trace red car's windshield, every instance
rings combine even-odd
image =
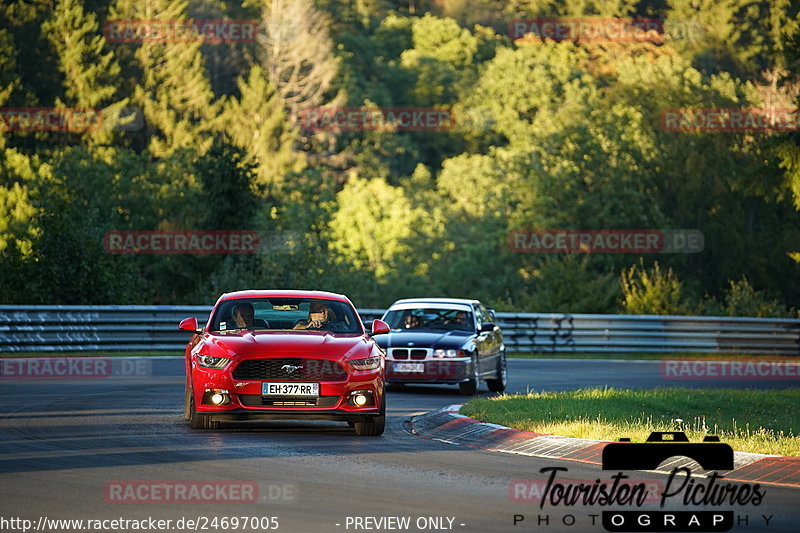
[[[293,330],[326,331],[334,333],[353,334],[363,334],[362,326],[353,308],[348,303],[333,300],[309,298],[240,298],[222,302],[216,310],[210,324],[210,331],[219,332],[246,330]]]

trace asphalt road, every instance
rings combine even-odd
[[[14,518],[32,520],[31,529],[41,519],[171,519],[163,531],[235,531],[339,532],[348,531],[605,531],[591,516],[618,507],[540,505],[530,493],[515,502],[509,487],[516,480],[545,480],[540,468],[559,466],[567,468],[558,479],[610,480],[610,475],[593,465],[491,452],[431,441],[407,432],[408,417],[465,400],[452,387],[420,386],[389,394],[389,422],[384,437],[359,439],[343,422],[264,422],[230,425],[219,431],[191,431],[182,418],[183,377],[179,358],[149,360],[138,376],[118,376],[99,379],[0,379],[0,532],[22,531],[21,522],[8,521]],[[511,391],[560,390],[596,385],[628,387],[680,386],[773,387],[798,386],[796,381],[709,382],[664,380],[657,361],[636,363],[593,360],[511,360],[510,365]],[[723,506],[706,510],[734,510],[736,531],[800,531],[800,489],[769,486],[760,505]],[[168,502],[168,490],[191,489],[194,480],[194,490],[203,490],[202,503]],[[106,530],[133,531],[134,527],[105,522]],[[38,531],[76,531],[76,527],[47,527],[46,520]],[[277,529],[266,519],[253,528],[252,517],[277,517]],[[665,476],[643,473],[637,479],[664,482]],[[221,517],[238,517],[238,528],[218,521]],[[664,510],[702,510],[702,508],[673,506]],[[657,503],[646,503],[643,510],[660,510]],[[161,493],[140,482],[161,485]],[[379,525],[380,517],[401,517]],[[83,531],[101,531],[84,523]],[[190,528],[185,520],[200,520]],[[763,516],[772,517],[767,527]]]

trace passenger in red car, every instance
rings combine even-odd
[[[319,302],[311,302],[309,309],[309,315],[307,320],[302,320],[295,325],[293,329],[318,329],[323,327],[328,328],[332,326],[339,326],[341,323],[337,319],[335,313],[327,304]]]

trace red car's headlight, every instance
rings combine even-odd
[[[230,361],[230,359],[205,355],[198,354],[197,356],[198,364],[203,367],[207,368],[220,369],[225,367]]]
[[[350,364],[357,370],[371,370],[379,368],[380,364],[380,357],[370,357],[368,358],[352,360],[351,359]]]

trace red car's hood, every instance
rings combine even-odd
[[[203,352],[209,355],[220,356],[229,358],[236,355],[256,353],[266,355],[296,354],[338,356],[351,357],[370,350],[370,342],[362,335],[334,335],[322,332],[294,332],[272,331],[270,332],[247,332],[220,335],[216,334],[203,334],[202,344],[207,348]]]

